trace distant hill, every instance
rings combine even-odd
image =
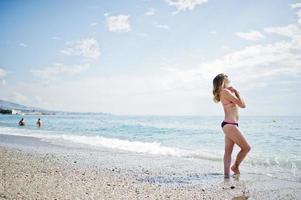
[[[52,111],[48,111],[44,109],[33,107],[31,107],[23,105],[8,101],[2,100],[0,100],[0,109],[7,109],[11,110],[13,109],[21,111],[25,113],[32,112],[41,112],[45,113],[50,112]]]
[[[1,100],[0,101],[0,108],[5,109],[14,109],[21,110],[26,109],[24,110],[29,110],[29,107],[15,103],[7,101]]]
[[[16,110],[20,111],[25,114],[52,114],[50,115],[57,114],[74,114],[72,115],[79,114],[87,114],[91,115],[95,114],[95,115],[99,114],[106,115],[111,115],[110,113],[96,112],[98,113],[88,112],[73,112],[55,111],[51,111],[35,107],[31,107],[4,100],[0,100],[0,110]]]

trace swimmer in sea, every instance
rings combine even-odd
[[[22,119],[19,121],[19,126],[24,126],[25,125],[25,121],[24,118],[20,118]]]
[[[40,118],[39,118],[36,124],[37,124],[38,127],[41,127],[42,123],[41,125],[41,121]]]

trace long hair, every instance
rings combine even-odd
[[[214,96],[213,98],[214,102],[218,103],[220,100],[220,93],[224,85],[225,80],[228,76],[226,74],[222,73],[218,74],[213,80],[213,96]]]

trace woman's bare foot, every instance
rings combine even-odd
[[[235,173],[233,174],[236,175],[240,174],[239,167],[235,164],[231,166],[231,170]]]

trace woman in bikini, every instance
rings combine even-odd
[[[240,175],[239,166],[250,150],[251,148],[243,135],[238,128],[238,121],[239,117],[238,112],[238,107],[243,108],[247,107],[246,106],[244,101],[241,97],[238,91],[232,87],[228,86],[230,82],[227,75],[221,73],[216,76],[213,81],[213,90],[214,100],[216,103],[221,102],[223,106],[225,115],[224,121],[221,124],[221,126],[225,135],[225,141],[224,164],[224,177],[229,179],[230,175],[231,155],[233,150],[234,144],[237,144],[241,149],[237,156],[235,161],[231,168],[235,175]]]

